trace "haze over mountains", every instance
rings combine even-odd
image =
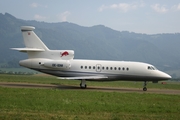
[[[80,26],[76,24],[66,22],[56,23],[49,23],[33,21],[28,21],[19,19],[7,13],[3,14],[0,13],[0,67],[18,67],[18,61],[27,57],[25,54],[10,50],[9,48],[18,47],[24,47],[22,35],[20,30],[20,26],[32,26],[36,27],[35,32],[47,46],[51,49],[70,49],[75,51],[75,58],[80,59],[118,60],[121,61],[137,61],[149,63],[155,65],[159,69],[164,71],[171,70],[180,70],[180,33],[168,34],[169,33],[159,34],[154,34],[152,35],[136,33],[125,31],[117,31],[107,27],[103,25],[98,25],[90,27],[86,27]]]

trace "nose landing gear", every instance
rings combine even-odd
[[[146,88],[147,82],[148,81],[144,81],[144,84],[143,91],[147,91],[147,86]]]

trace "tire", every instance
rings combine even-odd
[[[144,86],[143,91],[147,91],[147,88],[145,87]]]

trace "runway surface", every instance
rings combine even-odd
[[[34,88],[47,89],[51,89],[68,90],[78,90],[85,91],[83,90],[90,91],[99,91],[110,92],[114,92],[131,93],[148,93],[165,94],[173,94],[180,95],[180,90],[164,89],[149,89],[146,91],[141,90],[143,89],[135,88],[125,88],[109,87],[99,87],[89,86],[85,89],[82,89],[78,86],[74,86],[60,85],[44,84],[39,84],[25,83],[21,83],[5,82],[0,82],[0,86],[3,87],[21,88]]]

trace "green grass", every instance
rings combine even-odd
[[[108,92],[84,91],[69,90],[47,89],[36,89],[14,88],[4,88],[0,87],[0,96],[1,94],[0,101],[0,119],[25,119],[23,118],[30,119],[116,119],[146,119],[150,120],[159,119],[180,119],[180,96],[176,95],[149,94],[128,93]]]
[[[156,119],[169,120],[179,120],[180,116],[180,95],[157,94],[143,93],[135,93],[105,92],[96,91],[78,90],[45,89],[25,88],[12,88],[0,87],[0,120],[21,119],[57,119],[68,120],[70,119],[75,120],[90,119],[97,120],[95,119],[106,120],[104,119],[113,120],[125,119],[144,120],[152,120]],[[70,80],[58,80],[56,77],[48,76],[22,75],[0,75],[0,82],[15,82],[30,83],[53,84],[72,85],[79,86],[80,81]],[[142,82],[133,82],[117,81],[115,82],[87,82],[88,86],[100,86],[119,87],[123,87],[142,88]],[[147,88],[168,89],[180,89],[180,83],[168,82],[166,85],[149,83]]]
[[[0,68],[1,71],[7,71],[20,72],[27,72],[40,73],[38,72],[27,68],[21,67],[17,68]]]
[[[70,85],[79,86],[80,81],[76,80],[63,80],[57,79],[57,78],[53,76],[41,75],[12,75],[0,74],[0,82],[14,82],[31,83],[35,83],[48,84],[65,85]],[[125,81],[121,81],[105,82],[93,82],[87,81],[87,86],[93,86],[110,87],[123,87],[137,88],[142,89],[143,83],[144,82],[138,82],[128,81],[130,82]],[[161,82],[157,83],[148,82],[147,86],[149,90],[151,88],[162,89],[175,89],[180,90],[180,82],[174,82],[166,81],[167,84],[161,84]]]

